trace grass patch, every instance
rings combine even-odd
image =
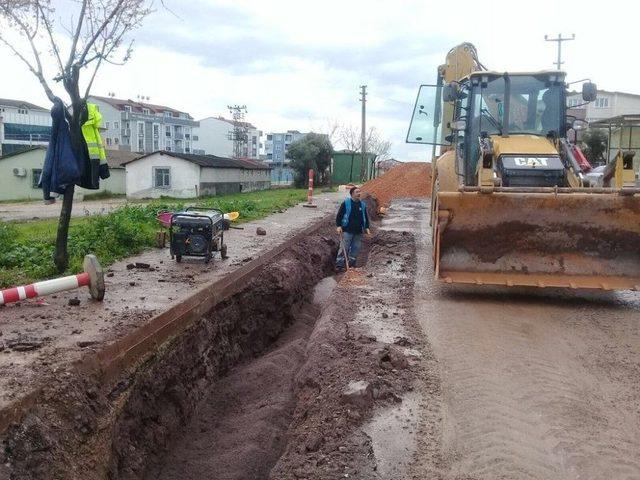
[[[70,226],[68,247],[70,256],[68,274],[80,272],[85,253],[95,253],[104,267],[118,260],[138,253],[154,245],[155,232],[160,228],[155,216],[161,210],[178,211],[190,205],[216,208],[225,212],[240,211],[239,223],[262,218],[276,211],[290,207],[306,199],[306,189],[282,189],[185,200],[164,198],[145,204],[127,204],[107,214],[73,218]],[[0,287],[22,284],[56,276],[53,260],[54,247],[57,228],[57,219],[0,224]]]

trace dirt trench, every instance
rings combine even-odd
[[[268,350],[274,351],[272,345],[283,331],[301,316],[306,320],[296,323],[304,330],[313,324],[313,309],[309,310],[310,297],[317,282],[331,273],[337,245],[333,238],[331,225],[327,223],[315,234],[304,238],[268,264],[238,293],[218,304],[181,334],[167,341],[114,384],[103,385],[99,371],[92,375],[78,375],[72,368],[57,372],[40,396],[35,406],[20,423],[12,426],[3,439],[4,448],[0,470],[0,479],[141,479],[149,475],[161,465],[167,447],[173,441],[175,433],[184,429],[196,408],[215,383],[232,368]],[[301,346],[294,341],[287,349],[277,354],[284,360],[301,355]],[[272,438],[273,442],[259,446],[277,456],[279,438]],[[265,383],[269,368],[253,373]],[[233,376],[220,382],[233,382]],[[246,428],[253,428],[250,417]]]

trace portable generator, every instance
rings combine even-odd
[[[171,259],[175,258],[177,262],[181,262],[183,256],[204,257],[205,264],[211,260],[214,252],[220,252],[222,259],[227,258],[227,247],[224,241],[224,232],[228,227],[228,221],[225,220],[221,211],[208,208],[190,207],[183,211],[174,213],[171,217],[170,228],[170,247]]]

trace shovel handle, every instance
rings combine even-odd
[[[343,232],[340,232],[340,244],[343,254],[345,261],[346,270],[348,271],[350,267],[349,264],[349,259],[344,242]]]

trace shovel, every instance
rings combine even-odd
[[[345,261],[346,270],[348,271],[350,267],[349,266],[349,259],[344,242],[343,234],[341,231],[340,236],[340,248],[342,251]]]

